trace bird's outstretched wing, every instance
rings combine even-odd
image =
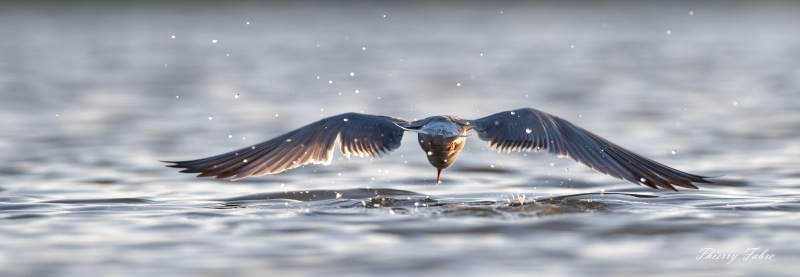
[[[566,157],[590,167],[596,171],[637,184],[644,184],[655,189],[662,188],[677,191],[672,185],[687,188],[698,189],[691,183],[712,183],[704,177],[683,172],[656,162],[625,149],[601,137],[579,127],[563,119],[535,109],[525,108],[511,111],[506,111],[475,120],[462,120],[458,123],[466,124],[474,129],[478,134],[480,139],[486,141],[493,150],[504,151],[536,151],[545,150],[560,157]]]
[[[337,142],[341,144],[341,150],[344,155],[373,156],[380,156],[396,149],[400,146],[404,131],[397,124],[406,124],[404,120],[389,117],[354,113],[347,113],[326,118],[261,143],[217,156],[189,161],[164,161],[173,164],[168,167],[183,168],[182,173],[201,173],[197,177],[207,177],[214,176],[218,179],[234,176],[233,181],[250,176],[259,176],[277,173],[311,163],[329,164],[332,158],[334,147]]]

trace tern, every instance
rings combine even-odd
[[[468,131],[472,130],[494,150],[501,152],[524,151],[541,151],[571,159],[601,173],[639,185],[643,184],[654,189],[662,188],[677,192],[674,186],[697,189],[693,183],[713,183],[704,176],[690,174],[659,163],[623,148],[601,137],[556,116],[532,108],[524,108],[498,113],[474,120],[462,119],[455,116],[434,116],[411,122],[387,116],[352,113],[331,116],[261,143],[212,157],[186,161],[164,161],[169,167],[182,168],[182,173],[200,173],[197,177],[215,177],[219,179],[231,177],[233,181],[252,176],[260,176],[278,173],[308,164],[329,164],[332,160],[335,144],[339,144],[342,153],[348,158],[352,155],[380,157],[400,147],[403,134],[407,131],[417,133],[419,143],[431,165],[437,168],[437,185],[440,181],[441,171],[452,166],[465,146]]]

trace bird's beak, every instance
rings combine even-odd
[[[437,168],[437,180],[436,184],[438,185],[440,182],[441,184],[440,177],[442,170],[441,168]]]

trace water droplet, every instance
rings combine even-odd
[[[243,162],[246,163],[249,161],[246,159],[244,159]]]
[[[648,181],[644,178],[640,178],[640,182],[644,183],[644,182]]]
[[[693,16],[694,12],[693,11],[689,11],[689,15],[692,16]]]
[[[481,58],[483,55],[481,52],[480,54]]]
[[[329,84],[333,84],[331,83],[334,81],[330,80],[328,82]]]
[[[555,165],[554,163],[550,163],[549,166],[551,167]]]
[[[533,131],[529,128],[526,128],[525,132],[527,133],[531,133]]]
[[[499,121],[495,121],[494,124],[494,125],[498,126],[496,125],[499,125]]]
[[[341,176],[341,173],[337,173],[337,176]]]
[[[460,87],[462,85],[459,83],[455,84]]]
[[[573,49],[574,49],[574,45],[570,45],[570,48]]]
[[[290,139],[285,140],[288,142],[289,142],[293,141]]]
[[[674,155],[677,154],[677,150],[673,150],[670,152]]]
[[[415,207],[419,207],[419,202],[415,202],[414,206],[415,204]]]
[[[565,171],[569,171],[568,167],[567,169],[566,167]]]
[[[604,189],[601,189],[601,195],[605,194],[604,193]]]
[[[54,115],[57,117],[59,117],[59,114]]]
[[[176,99],[180,97],[178,96],[176,96]]]
[[[174,39],[177,37],[174,35],[172,35],[171,38]]]
[[[349,120],[346,118],[344,118],[343,121],[346,122]]]
[[[510,112],[511,115],[515,115],[515,112],[513,111]]]
[[[215,39],[211,41],[213,42],[211,43],[216,43],[219,41]]]
[[[427,155],[431,156],[429,155],[432,155],[432,151],[428,151],[427,154]]]
[[[355,74],[356,73],[352,72],[351,71],[350,76],[354,76]]]
[[[275,117],[279,117],[279,114],[275,114]]]
[[[493,164],[491,164],[490,167],[493,168],[496,166]]]
[[[340,193],[336,193],[336,198],[338,199],[342,197],[342,194]]]
[[[355,90],[355,93],[358,94],[361,92],[359,90]]]
[[[386,18],[386,15],[383,15],[384,18]]]
[[[246,137],[241,138],[244,140],[246,140]]]
[[[667,30],[666,33],[667,35],[671,35],[671,31],[669,30]]]
[[[250,25],[250,24],[249,20],[247,23],[246,21],[246,25]]]
[[[209,115],[208,120],[212,120],[214,118],[210,116]]]
[[[251,149],[255,149],[255,146],[251,146]]]
[[[283,184],[282,182],[281,187],[285,187],[286,186],[284,182]]]
[[[737,101],[733,101],[732,105],[734,106],[738,106],[738,102]]]
[[[235,97],[236,98],[238,99],[240,96],[240,94],[236,94]]]
[[[366,48],[367,47],[362,47],[362,51],[363,49],[365,52]]]

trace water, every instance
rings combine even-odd
[[[0,276],[140,276],[387,275],[436,274],[474,276],[503,275],[648,275],[793,276],[800,253],[800,196],[799,106],[800,102],[800,5],[793,3],[680,3],[396,4],[209,4],[198,6],[83,2],[71,5],[55,3],[0,8],[0,222]],[[307,166],[281,174],[232,182],[194,178],[156,162],[206,157],[253,144],[326,116],[353,111],[415,119],[443,113],[474,118],[523,106],[551,112],[652,159],[691,173],[718,177],[698,190],[657,191],[604,176],[567,160],[535,153],[494,153],[473,134],[457,163],[442,173],[442,184],[435,185],[435,171],[409,134],[400,149],[381,159],[336,156],[330,166]],[[721,256],[737,254],[736,260],[696,259],[711,247]],[[748,248],[757,248],[755,257],[767,250],[772,259],[744,260]]]

